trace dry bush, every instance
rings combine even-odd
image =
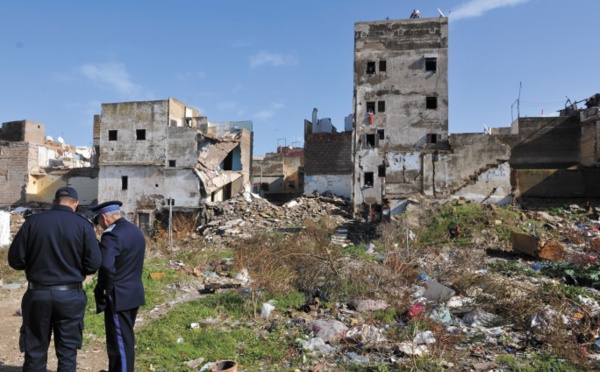
[[[262,290],[275,294],[281,294],[293,290],[297,290],[311,294],[319,293],[324,299],[371,298],[399,301],[403,298],[402,287],[403,278],[385,266],[376,263],[353,259],[345,255],[342,247],[330,243],[335,226],[328,217],[317,221],[309,220],[305,221],[305,229],[293,236],[273,235],[258,236],[238,243],[234,246],[235,261],[238,269],[246,268],[252,279],[252,289]]]

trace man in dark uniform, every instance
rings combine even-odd
[[[92,274],[100,268],[102,258],[93,226],[87,219],[75,213],[78,205],[78,196],[76,190],[70,187],[61,187],[55,194],[54,206],[51,210],[29,216],[25,221],[16,235],[9,249],[8,262],[11,267],[17,270],[25,270],[28,286],[22,301],[22,324],[19,344],[21,351],[25,353],[23,371],[46,371],[47,353],[52,332],[54,332],[55,346],[59,371],[76,371],[77,349],[81,348],[82,342],[83,320],[87,299],[81,286],[86,276]]]
[[[109,358],[109,371],[134,371],[135,351],[134,326],[138,310],[145,302],[142,274],[145,251],[145,238],[139,228],[121,216],[119,207],[123,204],[119,201],[110,201],[92,207],[94,222],[104,229],[100,244],[103,260],[98,277],[98,283],[95,289],[95,296],[97,304],[97,313],[105,311],[105,325],[107,350]]]

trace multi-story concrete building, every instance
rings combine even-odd
[[[269,200],[277,203],[286,202],[300,195],[304,192],[304,149],[290,146],[279,146],[276,153],[268,153],[262,156],[258,156],[254,157],[253,162],[252,174],[253,180],[253,192],[257,193]]]
[[[448,18],[440,17],[355,23],[354,82],[354,163],[353,196],[355,210],[363,206],[375,206],[379,208],[386,203],[386,199],[395,199],[413,193],[424,192],[427,187],[423,168],[426,155],[448,148]]]
[[[165,100],[115,103],[103,104],[101,115],[94,118],[94,144],[98,154],[99,174],[99,185],[98,200],[103,201],[117,199],[124,203],[122,209],[148,233],[152,230],[155,215],[167,206],[172,208],[198,210],[204,201],[216,201],[226,199],[241,191],[250,191],[252,139],[252,122],[210,124],[196,109],[173,98]]]

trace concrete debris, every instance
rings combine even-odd
[[[301,345],[303,349],[318,354],[330,354],[336,349],[330,345],[326,344],[322,338],[318,337],[315,337],[308,340],[304,340],[299,338],[295,340]]]
[[[331,319],[320,319],[313,322],[308,325],[308,329],[313,332],[314,332],[315,336],[332,345],[336,345],[345,337],[348,331],[348,327],[341,322],[337,320]]]

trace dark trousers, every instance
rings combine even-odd
[[[52,332],[54,332],[55,349],[58,360],[58,372],[75,372],[77,365],[77,351],[82,345],[83,320],[87,299],[82,289],[68,290],[56,290],[50,289],[34,290],[28,289],[25,293],[21,303],[23,322],[21,329],[19,346],[21,351],[25,353],[25,359],[23,367],[23,372],[36,371],[46,372],[47,354]]]
[[[138,308],[122,311],[115,311],[114,301],[110,295],[108,298],[108,305],[104,313],[105,317],[105,324],[107,351],[109,359],[109,372],[133,372],[135,360],[135,343],[134,326],[138,311]]]

